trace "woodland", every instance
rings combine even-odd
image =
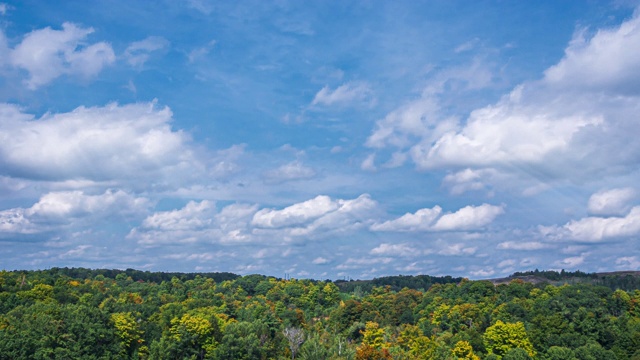
[[[640,360],[640,278],[635,274],[589,274],[574,272],[535,271],[515,274],[510,279],[473,281],[463,278],[420,276],[394,276],[365,281],[356,280],[324,281],[301,279],[284,279],[259,275],[240,276],[229,273],[176,273],[74,268],[54,268],[40,271],[0,271],[0,359],[383,359],[602,360],[619,359]]]

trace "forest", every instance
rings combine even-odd
[[[535,272],[517,273],[506,283],[495,284],[490,281],[472,281],[462,278],[422,276],[395,276],[365,281],[322,281],[303,279],[283,279],[258,275],[241,276],[229,273],[173,273],[73,268],[54,268],[40,271],[0,271],[0,359],[369,359],[470,359],[517,360],[521,359],[560,360],[640,360],[640,289],[636,275],[615,275],[599,276],[582,273]],[[525,276],[535,276],[543,281],[524,281]]]

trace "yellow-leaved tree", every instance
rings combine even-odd
[[[495,354],[501,357],[511,349],[518,348],[525,350],[531,357],[534,357],[536,353],[530,340],[527,334],[523,322],[511,323],[505,323],[499,320],[495,324],[487,328],[483,336],[483,340],[486,348],[489,354]]]

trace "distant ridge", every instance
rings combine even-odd
[[[620,271],[608,272],[586,273],[580,271],[572,272],[540,271],[536,270],[525,272],[517,272],[507,277],[499,278],[485,279],[496,285],[507,284],[515,280],[521,280],[528,283],[536,284],[547,283],[552,285],[556,285],[585,283],[604,286],[614,289],[620,289],[628,291],[640,289],[640,271]]]
[[[627,291],[640,290],[640,271],[627,270],[623,271],[588,273],[577,271],[536,271],[516,272],[508,277],[474,280],[472,281],[487,281],[496,286],[518,280],[536,285],[547,284],[558,286],[566,284],[588,284],[608,287],[613,290],[620,289]],[[41,272],[59,276],[83,279],[101,276],[114,279],[125,278],[140,282],[156,282],[171,281],[174,277],[182,281],[192,280],[198,277],[211,279],[218,282],[241,279],[249,282],[272,277],[256,274],[243,276],[227,272],[197,272],[191,273],[181,272],[143,271],[132,269],[121,270],[115,269],[62,268],[54,267],[46,270],[15,270],[27,273],[32,272]],[[370,293],[374,287],[387,287],[391,291],[398,291],[404,288],[425,291],[435,284],[458,284],[465,278],[461,277],[419,275],[398,275],[394,276],[387,276],[366,280],[310,280],[314,282],[333,282],[343,292],[349,293],[354,292]]]

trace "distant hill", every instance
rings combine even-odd
[[[627,291],[640,290],[640,271],[621,271],[613,272],[585,273],[580,271],[570,272],[563,271],[559,272],[553,271],[536,271],[516,272],[508,277],[502,278],[486,279],[495,285],[506,284],[517,279],[530,283],[535,284],[547,283],[552,285],[556,285],[585,283],[603,286],[613,289],[621,289]]]
[[[361,291],[368,294],[374,287],[382,287],[389,286],[391,291],[398,291],[404,288],[427,291],[432,285],[437,284],[459,283],[464,278],[460,277],[450,277],[452,276],[437,277],[426,275],[407,276],[401,275],[396,276],[389,276],[377,278],[370,280],[338,280],[333,282],[339,287],[340,291],[349,293],[355,291]]]
[[[116,279],[119,275],[129,277],[134,281],[154,282],[159,283],[163,281],[171,281],[172,278],[175,277],[182,281],[192,280],[199,276],[203,278],[210,278],[217,282],[221,282],[227,280],[234,280],[240,277],[239,275],[227,272],[216,272],[206,273],[202,272],[192,273],[170,272],[157,272],[143,271],[132,269],[121,270],[117,269],[98,269],[58,267],[54,267],[47,270],[40,270],[51,275],[63,275],[72,278],[86,279],[87,278],[94,278],[97,276],[102,276],[106,278]]]
[[[495,285],[507,284],[516,279],[537,285],[542,284],[559,285],[584,283],[629,291],[640,290],[640,271],[626,271],[591,273],[587,273],[579,271],[536,271],[516,272],[508,277],[488,279],[477,281],[488,281]],[[130,269],[123,270],[113,269],[61,268],[56,267],[46,270],[39,270],[34,272],[47,273],[52,276],[66,276],[70,278],[85,279],[100,276],[113,279],[130,277],[134,281],[160,283],[164,281],[170,281],[174,277],[182,281],[192,280],[197,277],[210,278],[217,282],[229,280],[238,280],[246,290],[250,290],[261,280],[268,277],[263,275],[250,275],[242,276],[227,272],[200,273],[160,272],[153,272]],[[434,284],[442,284],[461,283],[463,277],[418,275],[412,276],[398,275],[396,276],[388,276],[366,280],[340,280],[332,281],[343,293],[370,293],[374,287],[384,287],[388,286],[390,291],[398,291],[404,288],[426,291]],[[320,282],[318,279],[311,282]]]
[[[584,283],[608,287],[613,290],[620,289],[627,291],[640,290],[640,271],[627,271],[592,273],[564,271],[535,271],[517,272],[507,277],[482,280],[477,281],[489,281],[495,285],[507,284],[516,279],[537,285],[542,284],[559,285]],[[426,291],[434,284],[440,284],[459,283],[464,278],[451,276],[437,277],[426,275],[407,276],[399,275],[376,278],[369,280],[338,280],[333,282],[339,287],[341,292],[351,293],[356,292],[369,293],[375,287],[382,287],[389,286],[391,291],[398,291],[404,288]]]

